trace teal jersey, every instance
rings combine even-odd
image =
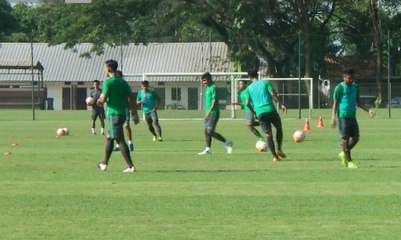
[[[146,92],[143,90],[142,90],[138,93],[137,98],[137,102],[142,101],[142,109],[144,113],[148,113],[152,112],[155,106],[157,101],[159,101],[159,98],[156,92],[149,90]]]
[[[337,101],[338,105],[338,109],[337,113],[338,117],[356,118],[356,115],[357,100],[360,96],[359,95],[359,88],[357,84],[355,83],[348,85],[343,82],[342,82],[336,86],[334,90],[333,97],[334,100]]]
[[[241,104],[244,111],[245,112],[250,112],[249,108],[247,107],[246,102],[248,98],[248,92],[247,94],[246,89],[243,90],[238,93],[240,101]]]
[[[263,80],[257,80],[247,86],[246,90],[248,95],[248,99],[252,105],[257,116],[258,115],[268,112],[276,111],[271,94],[274,90],[272,86],[269,81]]]
[[[126,115],[126,104],[128,97],[131,92],[131,89],[127,82],[121,78],[112,76],[108,78],[104,81],[102,94],[107,94],[107,100],[106,98],[107,106],[107,115]]]
[[[215,114],[219,114],[219,98],[216,84],[214,83],[212,83],[212,84],[206,87],[205,96],[205,104],[206,104],[205,108],[205,112],[208,113],[209,111],[213,100],[215,100],[215,104],[212,110],[211,109],[211,113]]]

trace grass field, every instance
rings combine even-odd
[[[292,110],[283,119],[285,133],[284,150],[288,156],[284,161],[273,163],[270,154],[256,152],[254,145],[256,140],[246,128],[241,120],[221,120],[217,130],[235,143],[232,156],[225,154],[221,143],[213,141],[213,155],[200,157],[196,153],[204,149],[202,120],[161,120],[165,142],[152,142],[144,122],[133,128],[135,151],[132,155],[139,172],[132,174],[125,174],[120,171],[126,166],[120,153],[114,152],[107,172],[100,172],[95,166],[103,157],[105,139],[99,135],[94,137],[90,133],[89,111],[37,111],[33,122],[31,110],[0,110],[0,238],[5,240],[16,239],[264,239],[399,239],[401,234],[401,146],[400,141],[401,111],[393,110],[391,120],[387,116],[387,110],[379,110],[376,119],[370,119],[359,109],[358,116],[361,132],[361,141],[353,151],[353,158],[359,169],[345,169],[336,156],[340,150],[337,131],[329,127],[330,110],[314,111],[314,115],[322,114],[325,125],[323,129],[316,129],[317,115],[311,119],[311,130],[303,143],[294,143],[291,138],[294,130],[303,128],[304,120],[296,118],[298,111]],[[58,127],[69,127],[71,136],[55,139],[55,132]],[[13,151],[11,156],[2,155],[6,151]],[[160,111],[160,117],[171,113]],[[19,146],[11,147],[12,142],[17,142]]]

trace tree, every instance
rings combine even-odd
[[[8,41],[8,37],[11,32],[15,26],[16,24],[16,20],[12,15],[11,13],[12,9],[11,5],[9,4],[7,0],[0,0],[0,41]]]

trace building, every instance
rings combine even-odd
[[[49,46],[45,43],[34,43],[32,48],[30,43],[0,43],[0,91],[5,92],[23,92],[32,91],[32,82],[34,82],[34,91],[44,91],[43,95],[38,96],[37,103],[44,109],[53,109],[57,110],[70,109],[88,109],[84,101],[91,87],[94,79],[102,81],[105,77],[104,70],[104,64],[107,59],[114,59],[118,61],[126,79],[136,93],[140,88],[140,82],[144,79],[149,81],[154,90],[158,92],[162,99],[162,107],[170,108],[196,109],[201,108],[201,101],[199,97],[202,91],[199,75],[190,73],[199,73],[208,71],[221,73],[233,71],[233,64],[228,60],[226,44],[221,42],[214,42],[210,43],[151,43],[147,45],[138,45],[132,44],[125,46],[112,47],[106,46],[102,55],[93,54],[87,55],[91,48],[91,44],[80,44],[71,49],[65,49],[64,45]],[[11,98],[0,98],[0,107],[7,101],[3,106],[14,107],[18,106],[16,99],[18,95]],[[214,80],[220,80],[220,88],[229,90],[228,76],[223,76]],[[42,68],[32,74],[31,67],[32,61],[36,67],[39,63]],[[27,106],[30,100],[25,92],[25,105],[20,103],[20,106]],[[181,76],[173,75],[159,75],[163,73],[185,73]],[[153,73],[152,77],[145,73]]]

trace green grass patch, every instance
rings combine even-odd
[[[362,111],[358,112],[361,135],[361,141],[351,153],[359,169],[345,169],[337,157],[340,141],[337,130],[330,128],[330,109],[314,110],[311,122],[311,132],[307,133],[304,143],[292,142],[292,132],[303,127],[305,119],[298,119],[298,111],[292,110],[283,117],[284,133],[284,150],[288,157],[284,161],[273,163],[270,153],[258,153],[255,148],[256,139],[245,126],[242,120],[221,120],[216,130],[234,142],[233,155],[227,155],[221,143],[216,141],[212,144],[213,154],[209,156],[197,156],[204,148],[204,141],[202,120],[163,120],[174,116],[174,111],[160,111],[164,142],[154,142],[143,121],[133,129],[135,152],[131,154],[139,172],[132,174],[125,174],[120,171],[126,166],[120,152],[113,152],[107,172],[100,172],[95,165],[103,159],[105,139],[100,135],[92,136],[90,130],[90,111],[36,111],[36,120],[32,122],[32,112],[28,110],[0,110],[0,235],[2,239],[222,239],[398,239],[401,234],[400,222],[401,216],[400,145],[398,135],[401,124],[401,110],[392,110],[392,118],[388,120],[388,110],[380,109],[376,118],[370,119]],[[71,136],[56,138],[55,134],[58,127],[69,127]],[[324,128],[316,129],[319,113],[323,116]],[[2,154],[6,151],[12,151],[11,157]],[[11,147],[12,142],[17,142],[19,146]]]

